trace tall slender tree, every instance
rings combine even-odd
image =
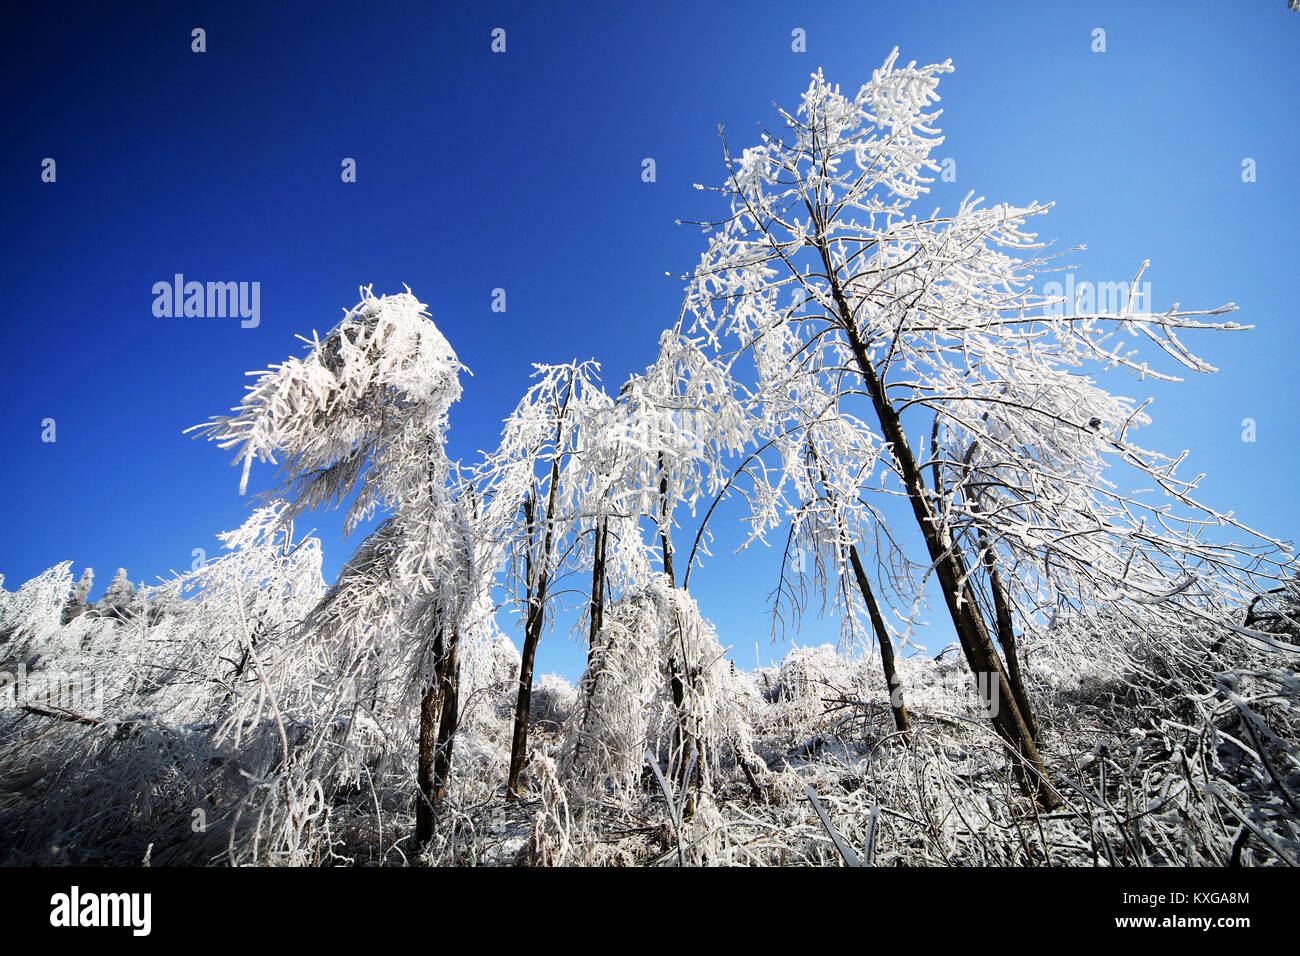
[[[582,515],[580,504],[588,453],[584,446],[584,427],[612,403],[598,384],[596,362],[574,362],[563,365],[536,365],[535,382],[504,423],[502,442],[479,470],[479,487],[490,502],[495,526],[488,532],[508,569],[508,585],[523,613],[524,633],[513,726],[507,789],[508,799],[517,799],[526,761],[536,651],[552,613],[556,581],[570,569],[572,551]]]

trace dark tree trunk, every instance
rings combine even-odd
[[[525,575],[528,580],[528,605],[512,740],[510,764],[507,785],[507,800],[517,800],[519,781],[527,759],[527,744],[535,654],[543,630],[549,579],[548,566],[551,541],[551,516],[554,509],[559,479],[559,462],[557,457],[552,460],[551,482],[545,514],[538,517],[532,497],[525,502],[525,517],[529,541],[535,544],[530,546],[530,556],[526,561]],[[533,568],[535,563],[531,556],[531,551],[539,539],[538,518],[547,528],[540,536],[540,547],[537,580],[533,582]]]
[[[436,681],[427,688],[421,700],[417,778],[418,790],[416,812],[416,832],[415,837],[417,848],[424,848],[433,837],[435,816],[434,756],[436,747],[436,731],[439,715],[439,689]]]
[[[962,484],[962,493],[977,528],[977,545],[983,567],[987,575],[994,608],[994,620],[998,643],[1001,649],[1011,691],[1033,740],[1038,743],[1039,732],[1023,681],[1019,660],[1010,603],[998,566],[996,553],[992,548],[985,528],[979,523],[981,510],[977,490],[972,489],[969,484]],[[937,440],[939,422],[936,416],[931,437],[932,465],[936,489],[942,501],[947,500],[948,492],[942,477]],[[964,457],[965,475],[970,478],[970,460],[978,442],[972,442]]]
[[[910,731],[910,724],[903,697],[902,684],[897,674],[894,650],[877,601],[865,572],[856,544],[849,544],[849,555],[857,586],[867,608],[873,631],[876,637],[881,656],[883,673],[889,690],[890,705],[896,729],[900,731]],[[817,455],[816,446],[809,440],[809,455],[816,461],[823,489],[829,498],[832,494],[826,472]],[[837,524],[842,540],[847,540],[848,534],[836,508]]]
[[[515,713],[507,790],[507,800],[517,800],[519,780],[526,763],[528,729],[531,705],[531,691],[536,650],[541,635],[543,615],[540,604],[534,602],[530,606],[521,658],[519,685]]]
[[[1032,737],[1036,743],[1039,738],[1039,730],[1029,702],[1021,670],[1011,611],[1004,584],[999,571],[995,554],[989,545],[986,533],[981,529],[979,533],[979,545],[984,556],[984,566],[988,574],[995,612],[998,640],[1006,667],[1012,692]]]
[[[885,439],[890,448],[921,531],[960,642],[974,677],[990,696],[991,722],[1019,759],[1019,774],[1023,787],[1046,808],[1058,807],[1062,801],[1048,782],[1045,765],[1011,689],[1008,678],[970,588],[962,585],[964,564],[956,550],[943,540],[939,522],[932,508],[918,463],[909,445],[896,409],[891,405],[857,330],[856,321],[840,286],[825,239],[816,240],[839,315],[839,323],[849,343]]]
[[[453,638],[440,669],[439,680],[441,687],[441,712],[438,729],[434,766],[434,806],[442,805],[450,778],[454,737],[459,721],[459,642],[457,633]]]
[[[535,653],[543,631],[548,589],[556,503],[560,480],[560,460],[564,421],[574,386],[574,379],[571,373],[567,394],[560,409],[556,427],[548,493],[544,511],[537,515],[535,498],[531,496],[526,499],[524,508],[528,545],[525,574],[528,592],[528,606],[512,741],[506,797],[508,801],[517,801],[519,780],[527,760],[527,743]],[[533,580],[535,564],[537,580]]]
[[[850,558],[857,584],[867,607],[882,659],[882,667],[890,695],[890,704],[896,729],[900,731],[908,731],[910,727],[909,719],[903,697],[902,684],[897,675],[894,650],[878,605],[863,567],[856,545],[850,545]]]
[[[703,744],[691,730],[685,710],[686,680],[692,679],[692,671],[688,665],[680,664],[675,656],[669,660],[671,691],[678,719],[674,730],[674,748],[681,762],[673,776],[681,790],[691,791],[702,783],[703,762],[705,757]],[[683,804],[682,819],[692,818],[695,806],[693,792],[688,792]],[[695,759],[693,767],[691,761],[693,755]]]
[[[674,732],[674,747],[682,762],[679,768],[678,784],[684,788],[697,787],[702,779],[702,767],[704,756],[702,744],[691,731],[684,708],[685,696],[685,680],[690,679],[690,663],[671,657],[669,661],[670,686],[677,716]],[[659,522],[664,572],[672,588],[676,589],[673,559],[674,555],[671,537],[671,515],[668,496],[668,483],[662,452],[658,456],[660,508]],[[683,819],[689,818],[694,812],[693,794],[688,794],[683,809]],[[695,768],[688,780],[687,773],[692,753],[696,756]],[[678,627],[680,635],[681,623],[679,619]]]
[[[435,677],[421,698],[417,765],[416,846],[421,849],[430,842],[434,834],[437,813],[445,797],[451,769],[454,736],[458,723],[458,654],[459,634],[455,631],[446,642],[441,631],[435,640]]]
[[[584,739],[591,731],[592,708],[599,681],[599,663],[601,655],[599,644],[602,627],[605,601],[606,555],[608,532],[608,519],[602,519],[595,530],[595,541],[593,549],[592,581],[589,608],[589,635],[588,666],[582,683],[581,692],[583,696],[583,721],[582,732],[575,744],[574,757],[575,763],[582,754]]]
[[[605,600],[605,586],[606,552],[608,533],[607,520],[602,519],[594,532],[592,579],[589,609],[589,638],[588,667],[592,667],[602,626]]]
[[[660,503],[659,529],[662,546],[663,569],[669,580],[670,586],[675,588],[675,579],[673,563],[673,549],[671,539],[671,516],[668,503],[668,485],[667,476],[664,470],[663,454],[659,453],[658,460]]]
[[[1020,666],[1010,601],[999,570],[996,551],[992,548],[986,529],[980,522],[981,509],[978,490],[965,483],[962,492],[977,528],[977,544],[988,579],[993,603],[997,638],[1001,648],[1011,690],[1033,739],[1037,743],[1039,739],[1039,732],[1027,694]],[[943,484],[937,452],[938,420],[936,416],[932,438],[932,453],[936,490],[946,497],[946,490]],[[964,467],[967,478],[971,477],[970,462],[978,442],[972,442],[964,457]]]

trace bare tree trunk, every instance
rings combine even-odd
[[[673,749],[680,755],[681,762],[674,774],[678,786],[683,790],[689,791],[700,786],[702,781],[703,763],[705,755],[703,745],[696,734],[692,733],[684,707],[686,692],[685,681],[693,678],[690,664],[680,664],[674,656],[669,661],[671,690],[677,716],[674,737]],[[693,816],[695,805],[693,792],[688,792],[682,808],[682,819],[688,819]],[[695,759],[692,765],[692,755]]]
[[[557,422],[546,507],[540,515],[536,513],[534,497],[530,496],[525,500],[524,509],[529,544],[525,574],[528,592],[528,606],[512,740],[510,764],[507,785],[507,801],[517,800],[519,779],[526,763],[528,727],[535,655],[543,630],[550,575],[551,550],[557,497],[560,480],[560,449],[562,445],[563,423],[574,388],[574,378],[571,374],[568,389]],[[537,565],[537,581],[533,582],[533,567]]]
[[[1011,689],[1033,739],[1038,742],[1039,732],[1023,681],[1010,606],[994,553],[988,541],[986,532],[981,528],[979,532],[979,545],[984,556],[984,565],[989,579],[995,612],[998,640],[1001,647]]]
[[[592,708],[600,676],[597,670],[600,653],[599,643],[603,622],[605,600],[606,554],[608,534],[608,519],[602,519],[595,530],[595,542],[593,548],[592,582],[589,603],[589,638],[588,663],[581,689],[583,697],[583,711],[582,731],[574,747],[574,758],[575,764],[582,753],[584,739],[591,731]]]
[[[436,747],[436,730],[440,713],[439,686],[436,679],[425,691],[421,701],[418,749],[416,823],[415,841],[417,848],[422,848],[430,842],[434,833],[435,814],[434,755]]]
[[[896,409],[891,405],[859,334],[853,313],[844,296],[824,238],[818,237],[816,244],[824,264],[839,315],[839,323],[846,336],[880,424],[885,441],[889,444],[933,565],[960,642],[974,677],[988,696],[991,722],[1024,765],[1019,775],[1025,790],[1047,808],[1054,808],[1062,803],[1047,779],[1046,768],[1016,700],[997,651],[968,586],[964,584],[964,564],[953,547],[943,540],[939,522],[928,498],[922,474],[908,442]]]
[[[543,617],[541,605],[535,601],[530,605],[521,657],[519,687],[516,704],[507,790],[507,800],[517,800],[519,780],[525,765],[527,752],[527,739],[531,705],[531,692],[536,649],[541,636]]]
[[[996,552],[992,548],[986,530],[979,520],[981,510],[977,489],[972,489],[968,483],[962,483],[962,492],[977,528],[977,544],[988,579],[993,602],[997,637],[1012,692],[1032,737],[1037,744],[1039,732],[1023,680],[1014,632],[1014,626],[1009,598],[998,567]],[[937,437],[939,422],[936,415],[931,437],[933,466],[936,489],[946,501],[947,493],[942,477],[937,452]],[[971,475],[970,462],[978,442],[972,442],[964,455],[963,464],[967,478]]]
[[[437,812],[444,800],[450,776],[454,736],[458,723],[458,655],[459,633],[454,631],[450,640],[445,642],[441,630],[434,641],[435,671],[433,680],[422,696],[418,739],[416,827],[415,841],[418,848],[426,846],[433,838]]]
[[[660,477],[659,489],[660,495],[660,514],[658,523],[662,546],[663,569],[669,580],[670,586],[675,588],[675,579],[673,563],[673,549],[671,539],[671,517],[668,504],[668,487],[667,476],[664,470],[664,464],[662,452],[658,456],[658,469]]]
[[[459,632],[453,633],[451,641],[440,664],[438,677],[441,687],[441,712],[438,729],[434,766],[434,804],[436,808],[442,805],[450,779],[454,736],[459,724]]]
[[[881,654],[882,668],[889,691],[890,705],[897,731],[909,731],[910,724],[903,697],[902,684],[897,674],[894,650],[877,601],[864,570],[856,544],[849,543],[849,554],[857,585],[868,610],[870,620]],[[811,457],[816,460],[823,489],[830,499],[831,490],[825,469],[817,455],[816,448],[810,438],[808,451]],[[835,512],[838,529],[842,540],[847,540],[848,534],[837,508]]]
[[[603,621],[605,593],[606,552],[608,533],[608,520],[603,518],[595,530],[595,538],[593,554],[592,581],[589,608],[589,640],[588,663],[589,669],[593,662]]]
[[[530,556],[526,563],[529,594],[515,715],[507,789],[507,800],[518,800],[518,783],[526,762],[528,728],[531,706],[531,693],[536,650],[543,631],[549,579],[548,565],[551,542],[551,524],[559,480],[559,457],[552,458],[551,481],[545,513],[538,517],[532,497],[525,502],[525,517],[529,531],[529,541],[538,541],[539,519],[546,527],[540,538],[539,567],[536,583],[532,579],[533,560]]]
[[[679,663],[675,656],[668,661],[670,672],[670,687],[677,717],[673,748],[681,757],[679,785],[684,788],[698,786],[702,778],[703,751],[702,744],[690,730],[684,708],[685,698],[685,679],[690,679],[690,662],[684,660]],[[672,588],[676,589],[673,559],[674,555],[671,537],[671,515],[668,498],[668,483],[662,452],[658,456],[660,513],[658,518],[662,549],[664,571]],[[694,797],[688,794],[683,807],[683,820],[692,817],[694,810]],[[695,768],[689,780],[687,774],[692,753],[696,757]],[[679,639],[681,634],[680,618],[677,623]]]
[[[908,731],[910,727],[909,719],[903,697],[902,684],[897,675],[894,650],[877,602],[863,567],[856,545],[850,545],[850,559],[858,586],[867,608],[880,651],[883,671],[889,689],[891,710],[893,714],[895,726],[898,731]]]

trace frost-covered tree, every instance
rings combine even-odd
[[[912,211],[938,167],[930,154],[943,141],[935,126],[938,79],[951,65],[899,65],[896,50],[855,94],[844,94],[816,72],[795,113],[781,112],[786,127],[727,163],[729,177],[720,190],[730,205],[691,280],[692,331],[707,336],[718,350],[752,356],[752,373],[768,404],[767,433],[807,433],[828,415],[858,414],[874,436],[875,453],[856,456],[879,471],[859,474],[838,499],[849,504],[872,490],[905,496],[926,560],[909,559],[906,542],[890,537],[886,560],[933,573],[972,673],[997,703],[993,724],[1027,769],[1025,780],[1048,804],[1056,801],[1036,745],[1029,700],[1012,688],[1011,645],[995,643],[996,612],[976,583],[1009,577],[992,548],[1018,548],[1009,566],[1021,577],[1046,564],[1048,578],[1029,585],[1038,599],[1062,600],[1053,562],[1064,551],[1070,564],[1069,595],[1162,597],[1177,583],[1177,567],[1210,558],[1210,549],[1197,540],[1196,527],[1230,519],[1204,509],[1180,530],[1166,531],[1163,505],[1109,492],[1092,462],[1117,462],[1136,469],[1177,502],[1197,511],[1190,483],[1173,476],[1176,463],[1132,444],[1128,432],[1142,417],[1123,400],[1111,398],[1076,368],[1084,364],[1156,374],[1116,337],[1121,333],[1148,340],[1185,369],[1211,370],[1178,340],[1184,329],[1240,329],[1216,317],[1227,310],[1138,312],[1132,296],[1120,312],[1075,314],[1033,290],[1033,272],[1043,260],[1020,258],[1037,247],[1025,223],[1048,209],[1040,204],[985,206],[969,196],[948,216]],[[938,432],[933,451],[944,487],[930,486],[925,448],[915,448],[907,432]],[[779,519],[786,491],[775,483],[755,520],[769,527]],[[999,468],[1010,503],[996,498],[977,475]],[[1112,547],[1118,537],[1153,558],[1157,571]],[[1243,576],[1249,570],[1220,551],[1217,568]],[[1090,571],[1087,561],[1109,548],[1114,559]],[[1169,562],[1154,561],[1171,545],[1181,549]],[[844,451],[832,446],[820,458],[834,462]],[[974,484],[976,493],[955,492],[959,482]],[[1144,506],[1152,520],[1145,526],[1136,512]]]
[[[78,582],[75,586],[67,604],[65,605],[62,616],[62,623],[67,624],[87,611],[87,599],[93,584],[93,569],[86,568]]]
[[[682,335],[680,326],[663,333],[655,362],[623,385],[615,402],[589,419],[582,432],[586,466],[579,510],[591,538],[592,600],[588,617],[589,660],[580,688],[579,716],[573,725],[567,766],[583,765],[583,774],[600,778],[603,765],[611,778],[621,774],[602,762],[610,751],[596,739],[598,726],[612,733],[632,733],[628,727],[617,728],[616,714],[629,713],[622,703],[604,712],[619,687],[664,685],[672,702],[674,742],[666,751],[680,755],[704,745],[689,711],[706,668],[684,634],[675,642],[606,618],[606,600],[625,614],[629,600],[642,600],[652,587],[686,588],[691,564],[675,565],[673,532],[683,511],[694,515],[698,504],[725,485],[727,459],[743,449],[753,429],[725,365],[707,355],[703,340]],[[708,531],[705,515],[689,555],[693,559]],[[694,764],[697,785],[703,778],[705,756],[697,752]],[[655,544],[662,575],[653,573]],[[690,614],[670,619],[689,627]],[[676,768],[685,773],[690,761],[681,758]],[[588,737],[596,746],[585,750]]]
[[[97,616],[126,621],[130,616],[130,608],[136,593],[135,585],[130,581],[124,568],[119,568],[102,597],[94,606],[94,612]]]
[[[574,362],[564,365],[535,365],[535,382],[504,422],[501,443],[482,465],[478,483],[486,501],[488,545],[499,553],[507,568],[507,586],[523,615],[524,627],[507,792],[514,800],[527,759],[528,731],[536,650],[552,613],[555,582],[566,570],[578,528],[579,506],[586,465],[582,443],[584,427],[611,403],[597,382],[598,366],[593,362]]]
[[[381,507],[391,515],[364,544],[315,614],[315,624],[347,652],[342,677],[394,675],[419,702],[417,844],[425,844],[433,835],[434,815],[446,789],[457,711],[457,649],[463,625],[478,593],[473,535],[445,450],[449,408],[460,397],[461,362],[422,304],[409,292],[376,298],[368,287],[359,302],[328,335],[307,340],[307,355],[289,359],[261,373],[233,415],[218,417],[199,431],[225,448],[237,448],[236,462],[243,464],[242,492],[255,458],[278,463],[281,484],[273,493],[287,501],[286,517],[349,499],[345,525],[349,531]]]

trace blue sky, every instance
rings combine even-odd
[[[224,452],[180,433],[239,401],[247,372],[299,351],[295,334],[330,328],[366,283],[385,293],[410,284],[473,372],[452,422],[451,454],[467,458],[496,443],[500,422],[526,387],[531,363],[597,357],[611,391],[652,360],[659,331],[677,318],[683,273],[698,261],[704,237],[674,219],[705,219],[719,210],[693,183],[721,181],[720,122],[737,153],[776,119],[773,102],[792,107],[818,65],[845,88],[857,88],[896,44],[906,60],[955,62],[940,88],[947,141],[936,154],[956,160],[956,183],[937,183],[923,210],[952,207],[970,189],[994,202],[1057,201],[1038,226],[1060,248],[1089,245],[1069,259],[1079,281],[1126,281],[1147,257],[1155,307],[1241,305],[1235,318],[1256,330],[1190,342],[1223,371],[1173,387],[1125,382],[1124,394],[1157,397],[1145,444],[1173,452],[1191,448],[1188,473],[1208,472],[1203,496],[1275,536],[1294,538],[1298,509],[1290,475],[1300,462],[1293,293],[1300,221],[1297,114],[1299,17],[1278,0],[1229,3],[760,3],[480,4],[222,4],[38,5],[5,14],[1,243],[8,318],[0,327],[5,415],[0,416],[0,569],[9,590],[61,559],[96,568],[96,597],[120,565],[138,582],[190,567],[193,549],[217,550],[216,532],[240,525],[249,509]],[[736,533],[721,528],[714,560],[692,576],[692,591],[744,665],[785,652],[769,643],[764,599],[774,582],[772,554],[726,557]],[[193,280],[261,282],[261,324],[243,329],[237,319],[154,317],[152,286],[178,272]],[[558,632],[543,643],[538,668],[578,676],[583,652]],[[341,541],[338,514],[316,515],[330,577],[358,543]],[[834,639],[835,623],[807,618],[800,643]],[[192,28],[206,29],[207,52],[191,53]],[[340,181],[343,158],[356,158],[357,182]],[[507,290],[507,312],[490,311],[494,288]],[[506,53],[490,52],[495,27],[506,29]],[[56,159],[56,182],[40,181],[44,158]],[[806,30],[807,52],[791,51],[793,29]],[[1242,419],[1256,420],[1257,441],[1242,442]],[[41,441],[44,419],[56,419],[57,442]],[[645,157],[655,159],[657,182],[641,181]],[[1106,52],[1092,52],[1095,28],[1105,29]],[[1257,181],[1242,182],[1244,159],[1254,159]]]

